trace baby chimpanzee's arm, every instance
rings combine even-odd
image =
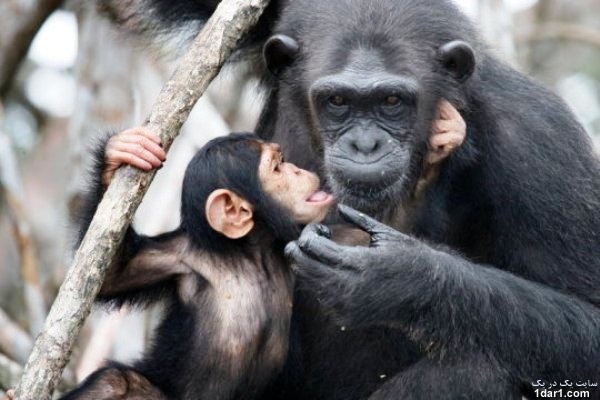
[[[177,232],[170,233],[154,237],[140,236],[129,226],[122,244],[118,250],[99,294],[99,299],[121,304],[125,302],[146,302],[155,298],[166,289],[164,282],[174,275],[183,272],[176,260],[176,253],[180,245]],[[87,230],[101,199],[117,168],[125,163],[144,170],[148,170],[161,166],[165,158],[165,153],[160,146],[160,141],[157,136],[142,128],[134,128],[115,135],[108,135],[99,142],[93,153],[93,165],[87,191],[84,196],[77,226],[77,243],[80,243]]]

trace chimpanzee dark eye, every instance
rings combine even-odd
[[[400,100],[400,99],[398,96],[394,95],[389,95],[391,96],[387,96],[385,100],[385,104],[389,106],[394,106],[399,104]]]
[[[330,104],[334,106],[339,107],[346,105],[347,103],[346,99],[344,97],[337,95],[333,96],[331,96],[328,100]]]

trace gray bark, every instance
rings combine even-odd
[[[15,400],[48,400],[69,358],[74,341],[85,319],[89,314],[94,299],[100,288],[110,261],[117,249],[137,207],[154,176],[154,172],[146,173],[125,166],[117,172],[103,199],[77,252],[65,280],[51,309],[42,332],[38,337],[15,393]],[[168,149],[194,105],[241,39],[256,22],[267,4],[268,0],[223,0],[217,9],[181,60],[171,79],[162,90],[145,125],[160,135],[164,146]]]

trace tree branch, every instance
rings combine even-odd
[[[533,42],[547,40],[564,40],[575,41],[594,46],[600,47],[600,31],[593,28],[571,23],[555,22],[545,22],[528,35],[519,38],[521,42],[524,41],[528,41]]]
[[[0,387],[7,389],[14,387],[22,373],[22,368],[19,364],[0,353]]]
[[[0,350],[7,355],[18,362],[23,363],[27,360],[27,356],[33,347],[33,342],[30,336],[23,330],[6,314],[4,310],[0,309]]]
[[[35,335],[41,330],[46,314],[46,306],[38,272],[38,261],[35,254],[30,225],[27,218],[23,203],[24,196],[22,186],[22,180],[18,171],[16,158],[10,138],[0,129],[0,194],[3,194],[6,201],[9,216],[13,229],[13,234],[18,248],[21,274],[24,281],[25,301],[27,309],[30,334]],[[0,101],[0,123],[3,118],[3,111],[2,104]]]
[[[0,24],[0,53],[2,56],[0,59],[0,96],[4,95],[9,87],[13,77],[26,54],[33,39],[39,28],[47,17],[62,3],[62,0],[38,0],[32,1],[10,0],[2,0],[0,3],[0,15],[2,15],[2,24]]]
[[[102,201],[78,250],[64,282],[46,320],[44,329],[38,337],[15,393],[15,400],[49,400],[52,392],[70,355],[73,343],[85,319],[89,314],[93,301],[100,288],[110,261],[122,239],[135,211],[156,172],[144,173],[129,166],[118,170]],[[242,38],[256,22],[269,0],[223,0],[180,62],[171,79],[162,90],[145,125],[159,134],[165,148],[169,148],[193,106]]]

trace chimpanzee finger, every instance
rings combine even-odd
[[[166,157],[166,153],[160,145],[148,138],[140,135],[126,135],[124,136],[118,136],[119,139],[115,145],[125,144],[127,143],[132,144],[135,146],[139,146],[153,155],[160,160],[164,161]]]
[[[381,232],[388,231],[390,228],[376,220],[363,213],[343,204],[338,204],[338,210],[343,219],[357,226],[368,233],[372,234],[376,234]]]
[[[305,228],[297,241],[299,248],[305,253],[318,261],[326,264],[331,267],[339,268],[356,269],[346,263],[348,254],[351,249],[346,246],[340,245],[321,235],[322,226],[311,224]]]
[[[155,155],[144,147],[137,143],[118,142],[114,144],[113,150],[117,152],[123,153],[127,153],[131,155],[130,160],[140,159],[150,164],[154,168],[158,167],[162,165],[162,161]],[[127,161],[126,161],[127,164],[134,165]]]
[[[376,246],[378,242],[392,238],[397,239],[401,238],[410,240],[410,237],[376,220],[365,214],[343,204],[338,204],[338,210],[343,219],[365,231],[371,235],[371,242],[373,246]]]
[[[438,120],[433,122],[431,130],[431,133],[430,137],[434,137],[439,135],[451,133],[460,133],[465,134],[464,130],[460,124],[453,120]]]
[[[159,136],[155,133],[150,130],[146,127],[137,127],[133,128],[127,129],[118,134],[121,136],[131,136],[129,135],[137,136],[141,135],[152,141],[157,144],[162,146],[161,140]]]
[[[321,284],[333,280],[344,280],[348,279],[344,271],[331,268],[327,265],[313,258],[302,250],[296,242],[291,242],[286,245],[284,252],[287,258],[293,263],[292,265],[293,269],[296,274],[317,284]]]
[[[430,147],[434,150],[443,150],[449,152],[455,148],[460,146],[464,140],[464,135],[457,133],[446,133],[442,134],[433,135],[429,140]]]
[[[328,269],[323,264],[309,256],[305,253],[295,241],[294,241],[287,244],[284,250],[284,253],[287,259],[292,262],[292,266],[295,272],[300,273],[306,273],[311,270],[315,270],[313,272],[317,274],[323,274],[325,269]]]
[[[115,169],[119,166],[123,164],[127,164],[142,170],[147,171],[151,170],[154,167],[149,162],[128,152],[124,152],[114,149],[107,153],[107,164],[115,166],[112,168]]]

